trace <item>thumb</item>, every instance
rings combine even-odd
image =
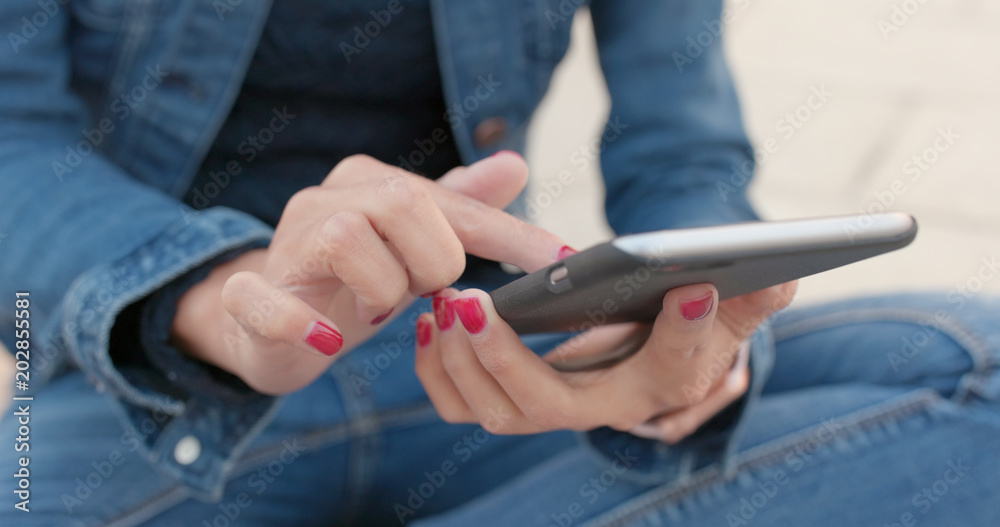
[[[504,150],[470,165],[453,169],[437,180],[438,184],[448,189],[459,193],[496,208],[502,209],[511,203],[520,193],[527,183],[528,169],[526,162],[516,151]]]

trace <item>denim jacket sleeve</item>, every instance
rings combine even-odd
[[[611,99],[611,118],[604,137],[601,165],[607,189],[606,207],[609,224],[618,234],[754,220],[758,218],[746,198],[746,186],[754,167],[751,147],[744,131],[737,96],[724,58],[722,41],[716,35],[740,6],[739,1],[723,15],[720,0],[594,0],[591,7],[600,60]]]
[[[220,207],[195,214],[186,211],[178,201],[128,175],[93,148],[75,148],[85,138],[80,131],[93,128],[83,102],[70,90],[69,22],[64,3],[51,2],[56,13],[48,13],[46,25],[24,39],[21,29],[22,21],[36,15],[41,4],[34,2],[4,2],[0,8],[0,30],[5,42],[0,47],[0,233],[0,298],[13,299],[15,291],[30,291],[32,340],[32,379],[36,388],[70,358],[100,390],[108,390],[119,403],[131,436],[121,441],[136,441],[162,469],[175,474],[194,489],[210,493],[220,488],[226,462],[241,446],[242,433],[254,428],[272,405],[272,400],[223,409],[214,406],[222,403],[205,398],[181,400],[126,377],[109,356],[109,335],[119,311],[215,256],[251,243],[267,243],[273,229],[248,215]],[[174,449],[179,439],[192,436],[200,442],[200,456],[175,460]],[[55,169],[70,147],[85,154],[68,171]],[[0,303],[0,323],[6,326],[13,317],[13,301]]]
[[[605,133],[601,161],[607,190],[606,205],[609,224],[618,233],[636,232],[756,220],[757,216],[746,198],[746,187],[754,167],[751,147],[744,131],[737,97],[724,57],[720,33],[726,22],[746,5],[741,1],[722,11],[722,1],[594,0],[591,7],[600,60],[611,98],[611,118]],[[767,379],[773,357],[773,345],[766,323],[751,339],[751,386],[746,394],[682,442],[672,446],[604,428],[584,434],[583,438],[605,463],[625,463],[630,469],[623,477],[648,484],[661,484],[683,477],[710,463],[719,462],[730,469],[746,408],[753,404]]]

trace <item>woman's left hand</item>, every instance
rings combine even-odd
[[[480,290],[442,290],[434,300],[434,313],[422,314],[417,323],[416,372],[441,417],[449,423],[479,423],[491,434],[528,434],[560,429],[587,430],[603,426],[673,443],[681,440],[744,393],[750,381],[746,361],[747,339],[766,318],[792,301],[798,282],[791,282],[720,302],[712,284],[699,284],[673,289],[664,296],[663,309],[653,324],[651,335],[639,351],[622,362],[602,370],[567,373],[556,371],[550,363],[564,358],[606,352],[637,328],[633,323],[601,327],[572,338],[542,358],[535,354],[497,314],[488,294]]]

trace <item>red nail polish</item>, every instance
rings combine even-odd
[[[341,333],[320,321],[315,321],[309,335],[305,338],[305,342],[325,355],[331,356],[338,352],[343,346],[343,337]]]
[[[433,301],[433,309],[437,325],[440,330],[446,330],[451,328],[454,323],[455,317],[455,313],[451,301],[443,297],[435,297]]]
[[[390,316],[393,312],[395,308],[392,308],[383,314],[376,317],[371,321],[371,325],[378,325]]]
[[[425,347],[431,342],[432,336],[432,328],[429,322],[423,318],[417,319],[416,328],[416,332],[417,342],[419,347]]]
[[[684,318],[691,321],[699,320],[708,315],[712,308],[714,303],[714,294],[710,292],[696,299],[681,302],[680,307],[681,313]]]
[[[522,156],[517,152],[512,150],[500,150],[489,156],[490,157],[496,157],[502,155],[514,155],[520,157]]]
[[[470,298],[462,298],[452,301],[455,312],[465,328],[471,333],[478,333],[484,329],[486,325],[486,317],[478,298],[472,297]]]
[[[557,254],[557,260],[560,260],[578,253],[578,251],[568,246],[564,246],[560,248]]]

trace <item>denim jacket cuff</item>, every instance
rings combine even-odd
[[[158,468],[176,477],[199,495],[210,498],[219,496],[232,460],[266,423],[276,404],[276,398],[245,394],[246,398],[213,396],[211,389],[184,390],[158,376],[148,359],[121,365],[112,360],[110,349],[111,332],[118,317],[127,306],[134,304],[221,255],[249,246],[262,246],[270,240],[274,230],[253,217],[227,208],[218,207],[194,214],[186,213],[159,235],[117,261],[88,271],[74,282],[64,301],[60,327],[73,359],[98,390],[106,390],[121,402],[120,408],[126,419],[122,442],[141,447]],[[147,357],[141,350],[135,350],[136,355]]]
[[[703,425],[693,434],[673,445],[604,427],[580,434],[581,440],[591,451],[599,464],[613,470],[620,478],[641,485],[661,485],[690,478],[695,471],[714,464],[727,474],[735,471],[735,453],[738,448],[748,409],[757,401],[773,367],[774,345],[770,325],[766,322],[751,336],[749,366],[751,379],[749,387],[744,395]]]

